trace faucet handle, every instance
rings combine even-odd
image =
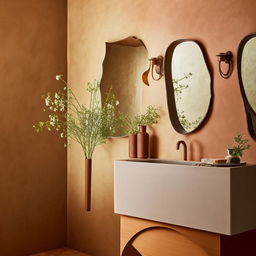
[[[179,150],[180,146],[180,144],[182,144],[184,149],[183,159],[186,161],[187,159],[187,146],[185,142],[186,141],[180,140],[179,140],[176,145],[176,149]]]

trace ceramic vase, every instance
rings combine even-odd
[[[129,157],[132,158],[137,158],[137,134],[130,134],[129,137]]]
[[[85,199],[86,211],[91,211],[91,185],[92,163],[92,159],[85,159]]]
[[[146,126],[140,126],[140,130],[138,134],[137,135],[137,157],[140,158],[148,158],[149,152],[149,135],[146,131]]]

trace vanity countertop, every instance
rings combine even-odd
[[[256,229],[256,165],[249,165],[229,167],[220,167],[198,166],[192,161],[174,161],[154,159],[128,159],[115,161],[115,212],[119,214],[147,219],[172,224],[228,235],[232,235],[244,232],[249,230]]]

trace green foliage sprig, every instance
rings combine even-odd
[[[180,123],[184,129],[186,129],[188,131],[195,129],[202,120],[202,117],[199,116],[196,120],[192,121],[189,121],[187,117],[185,116],[184,111],[179,111],[177,108],[177,112]]]
[[[192,73],[190,71],[188,74],[184,74],[184,76],[180,78],[176,79],[175,78],[172,80],[174,89],[175,99],[176,105],[182,98],[182,93],[185,89],[189,88],[189,85],[184,83],[183,79],[184,80],[189,79],[192,75]],[[196,120],[189,120],[186,116],[184,110],[181,110],[177,108],[177,113],[180,123],[182,126],[182,127],[188,131],[195,129],[200,123],[202,121],[202,117],[199,116]]]
[[[135,134],[139,132],[139,127],[138,123],[139,123],[138,115],[137,115],[133,117],[130,117],[126,116],[125,121],[126,125],[126,129],[125,133],[128,134]]]
[[[59,132],[61,137],[74,140],[80,144],[83,150],[85,157],[88,159],[92,158],[92,155],[96,146],[106,142],[106,139],[114,135],[122,121],[121,117],[115,107],[120,103],[116,99],[114,94],[111,89],[107,92],[104,103],[102,103],[98,100],[98,96],[100,88],[99,82],[87,83],[87,90],[90,96],[89,106],[80,103],[71,89],[61,75],[57,75],[56,80],[62,81],[65,85],[64,89],[54,93],[47,93],[47,95],[43,97],[45,101],[46,106],[50,112],[49,119],[45,121],[41,121],[36,125],[34,125],[35,130],[39,132],[45,129],[49,131],[55,130],[55,131]]]
[[[139,126],[150,126],[153,124],[157,123],[158,120],[160,116],[158,113],[158,108],[152,105],[149,105],[147,108],[145,113],[140,115],[136,115],[133,117],[132,118],[128,117],[127,116],[126,121],[128,129],[128,134],[134,134],[139,132]]]
[[[137,117],[138,121],[138,126],[149,126],[153,124],[157,123],[158,118],[160,117],[158,113],[158,109],[155,106],[149,105],[147,108],[145,113],[140,115]]]
[[[190,71],[188,74],[184,74],[184,76],[178,79],[173,78],[173,83],[175,98],[176,102],[177,102],[182,99],[181,95],[183,91],[184,90],[190,87],[189,86],[188,84],[184,84],[180,82],[191,77],[192,75],[192,74]]]
[[[244,135],[243,135],[239,133],[238,132],[234,138],[234,140],[236,143],[233,147],[232,149],[231,147],[232,156],[237,157],[242,157],[245,150],[247,150],[251,147],[250,146],[248,143],[249,140],[244,138]]]

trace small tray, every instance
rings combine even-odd
[[[231,167],[242,166],[246,165],[246,162],[241,162],[239,163],[221,163],[217,164],[219,163],[212,164],[212,166],[219,167]]]

